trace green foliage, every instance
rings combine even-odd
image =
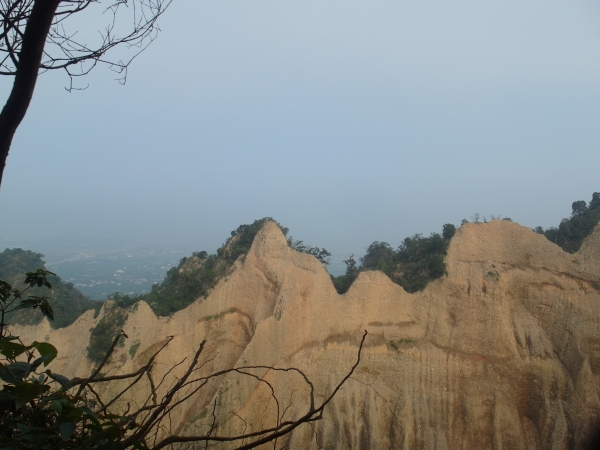
[[[62,328],[68,326],[87,310],[100,308],[101,304],[88,298],[74,287],[72,283],[65,283],[57,276],[51,272],[47,272],[47,277],[53,288],[47,295],[49,302],[56,314],[56,320],[49,322],[53,328]],[[0,253],[0,279],[6,280],[13,285],[21,288],[25,285],[21,283],[27,272],[34,272],[38,270],[45,270],[45,263],[42,259],[44,255],[16,247],[15,249],[7,249]],[[10,315],[11,322],[21,324],[38,324],[44,316],[40,313],[16,311]],[[30,291],[32,295],[41,295],[43,286],[36,286]]]
[[[217,283],[220,277],[224,275],[231,264],[223,256],[211,255],[204,259],[193,256],[189,258],[183,258],[177,267],[169,269],[163,282],[159,285],[154,285],[150,293],[143,296],[155,313],[161,316],[167,316],[186,307],[200,297],[204,297]]]
[[[294,240],[291,235],[287,240],[289,246],[296,251],[303,253],[309,254],[313,256],[318,260],[326,267],[329,263],[328,258],[332,255],[325,248],[321,248],[308,246],[305,245],[302,240]]]
[[[358,275],[359,269],[356,264],[353,253],[351,254],[348,259],[343,262],[346,264],[346,274],[338,277],[331,276],[332,281],[336,290],[340,294],[346,293]]]
[[[395,252],[391,246],[386,242],[381,242],[375,241],[368,247],[364,256],[360,258],[361,264],[361,269],[366,270],[380,270],[387,274],[392,272],[395,262]]]
[[[48,342],[34,342],[29,345],[22,343],[18,336],[7,335],[5,318],[8,313],[17,309],[40,309],[43,315],[52,320],[54,315],[47,297],[30,295],[23,299],[24,292],[37,288],[52,289],[50,278],[54,276],[51,272],[41,269],[26,273],[25,283],[27,287],[21,291],[5,281],[0,280],[0,378],[3,384],[0,394],[0,448],[7,449],[113,449],[121,448],[120,444],[128,429],[135,429],[137,425],[132,418],[112,413],[80,393],[81,389],[76,393],[70,392],[73,383],[65,377],[54,373],[46,367],[59,355],[57,349]],[[141,449],[147,448],[142,438],[130,445]]]
[[[112,344],[114,337],[118,335],[126,320],[127,316],[126,311],[114,302],[106,302],[104,306],[104,314],[102,318],[92,330],[90,336],[89,344],[87,350],[87,358],[96,363],[100,363],[108,352]]]
[[[6,248],[0,255],[0,279],[4,280],[15,285],[19,282],[24,279],[24,274],[28,272],[32,272],[44,267],[43,255],[29,250],[23,250],[19,248],[11,249]]]
[[[218,248],[218,255],[222,254],[227,261],[231,263],[235,262],[240,255],[248,253],[256,235],[266,222],[271,221],[275,222],[280,228],[284,234],[287,234],[288,230],[287,228],[283,227],[270,217],[266,217],[255,221],[251,225],[245,224],[241,225],[235,230],[231,232],[231,236],[219,250]]]
[[[390,272],[386,272],[391,279],[409,292],[414,292],[422,290],[426,287],[429,282],[444,275],[446,271],[444,258],[449,240],[444,239],[442,236],[436,233],[432,233],[430,237],[422,237],[422,235],[417,234],[411,237],[407,237],[399,247],[395,255],[395,264]]]
[[[405,238],[396,251],[388,243],[375,241],[367,248],[364,256],[360,258],[361,266],[357,268],[353,255],[345,262],[347,266],[346,275],[331,278],[338,293],[342,294],[346,292],[360,271],[369,270],[379,270],[383,272],[394,282],[400,285],[407,291],[412,293],[424,289],[430,281],[442,277],[446,272],[446,266],[444,260],[449,242],[456,232],[456,226],[446,223],[443,227],[443,235],[432,233],[428,238],[418,234]]]
[[[574,253],[578,251],[586,237],[590,235],[600,220],[600,192],[593,192],[592,199],[588,204],[581,200],[572,203],[572,213],[570,219],[563,219],[558,227],[552,227],[546,230],[541,227],[536,227],[534,231],[545,236],[549,240],[553,242],[569,253]]]
[[[141,343],[138,341],[137,341],[131,345],[129,349],[129,353],[131,358],[133,359],[138,350]]]
[[[169,269],[162,283],[153,285],[150,293],[134,296],[124,295],[117,293],[110,296],[120,308],[126,308],[141,300],[146,301],[157,316],[168,316],[183,309],[201,297],[205,297],[221,278],[227,274],[237,259],[248,253],[256,235],[267,221],[274,221],[269,216],[249,224],[240,225],[217,251],[217,254],[209,254],[205,251],[195,252],[189,257],[185,257],[181,259],[178,266]],[[283,233],[287,235],[288,229],[278,224]]]
[[[454,236],[456,231],[456,227],[452,224],[447,224],[443,225],[443,229],[442,236],[444,239],[449,240]]]

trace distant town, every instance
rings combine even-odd
[[[143,294],[149,291],[154,283],[160,283],[169,269],[177,264],[188,252],[182,250],[162,249],[160,250],[146,250],[130,251],[124,250],[101,251],[80,253],[69,259],[60,261],[54,261],[49,258],[46,259],[48,269],[58,274],[66,282],[71,282],[83,293],[92,299],[100,300],[115,292],[120,292],[124,294]]]
[[[162,282],[167,271],[178,264],[180,259],[192,253],[191,249],[153,246],[140,244],[119,246],[111,245],[62,245],[18,240],[0,239],[0,247],[5,248],[21,248],[44,254],[44,260],[48,269],[56,273],[65,283],[71,283],[84,294],[93,300],[101,300],[115,292],[126,294],[143,294],[150,291],[153,284]]]

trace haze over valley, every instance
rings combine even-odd
[[[0,111],[0,319],[0,448],[175,450],[184,448],[326,450],[588,450],[600,434],[600,6],[587,0],[436,1],[432,0],[192,2],[180,0],[7,0],[0,3],[0,93],[7,103]]]

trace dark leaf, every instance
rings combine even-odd
[[[16,395],[12,392],[6,390],[2,390],[1,392],[0,390],[0,401],[3,401],[12,400],[16,399]]]
[[[43,385],[35,383],[27,382],[20,382],[16,387],[15,394],[17,398],[27,402],[34,399],[39,397],[51,388],[47,385]]]
[[[53,311],[50,305],[49,306],[48,298],[43,296],[30,296],[25,300],[21,300],[19,305],[19,309],[31,308],[33,309],[40,308],[41,312],[47,317],[52,320],[54,320]]]
[[[100,432],[102,431],[102,427],[100,425],[93,423],[86,423],[84,426],[85,429],[88,429],[96,432]]]
[[[32,347],[37,349],[41,356],[45,356],[49,355],[49,359],[44,361],[44,366],[47,366],[57,355],[57,350],[54,346],[49,343],[45,342],[40,343],[34,340]]]
[[[20,438],[26,441],[34,444],[34,446],[29,446],[23,447],[19,446],[19,448],[40,448],[46,440],[46,439],[50,431],[46,428],[42,428],[29,426],[19,423],[17,424],[20,434]]]
[[[76,427],[75,423],[68,422],[64,422],[59,425],[59,430],[61,438],[66,441],[67,440],[72,436],[75,431]]]
[[[13,292],[12,286],[8,283],[2,280],[0,280],[0,301],[6,303],[6,302],[12,294]]]
[[[19,381],[25,378],[30,374],[31,370],[31,364],[23,362],[16,362],[8,365],[0,365],[0,379],[8,383],[16,385]]]
[[[100,423],[96,414],[88,408],[86,407],[81,407],[82,412],[83,410],[84,415],[88,417],[93,422],[98,425],[100,425]]]
[[[109,439],[110,440],[115,440],[119,439],[121,435],[121,431],[120,427],[110,424],[112,425],[110,425],[104,429],[105,438]]]
[[[21,344],[16,342],[12,342],[2,339],[0,342],[0,353],[10,359],[15,359],[19,355],[23,353],[27,350],[27,347]]]
[[[72,387],[68,379],[62,375],[53,373],[49,370],[48,369],[45,373],[52,379],[60,384],[63,390],[67,390],[71,388]]]
[[[79,422],[81,419],[83,415],[83,412],[81,408],[76,408],[68,413],[67,417],[75,422]]]
[[[1,380],[7,383],[13,384],[17,384],[19,381],[14,376],[8,368],[8,367],[3,364],[1,365],[0,366],[0,380]]]
[[[26,273],[25,283],[30,285],[32,287],[37,285],[38,287],[45,286],[51,289],[52,287],[50,283],[47,279],[47,275],[56,275],[55,273],[43,269],[39,269],[35,272],[30,272]]]
[[[47,303],[40,305],[40,309],[43,315],[49,319],[52,320],[54,320],[54,315],[52,307]]]
[[[50,402],[53,409],[59,414],[61,414],[63,410],[63,408],[62,403],[58,400],[51,400],[51,402]]]
[[[107,442],[107,443],[101,446],[100,449],[103,450],[121,450],[122,448],[121,444],[117,442]]]
[[[48,360],[52,358],[52,356],[51,354],[47,354],[35,360],[31,365],[31,370],[35,370],[43,363],[45,363],[46,366]]]

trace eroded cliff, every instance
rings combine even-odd
[[[328,395],[354,362],[363,329],[369,332],[360,366],[327,407],[321,421],[301,426],[279,441],[278,448],[385,449],[391,448],[464,449],[581,449],[600,416],[600,229],[596,229],[577,254],[568,254],[542,236],[507,220],[487,223],[462,225],[452,240],[446,257],[447,275],[431,283],[423,292],[410,295],[380,272],[362,272],[346,294],[338,296],[324,267],[314,257],[291,250],[277,225],[268,222],[257,235],[248,256],[241,258],[207,297],[168,318],[157,318],[143,301],[130,310],[124,328],[130,339],[115,352],[109,371],[115,373],[136,370],[170,336],[174,337],[155,365],[157,379],[196,350],[203,338],[207,340],[201,374],[238,366],[300,367],[314,382],[318,399]],[[237,374],[212,381],[172,416],[172,432],[205,435],[213,422],[213,407],[219,434],[238,433],[275,424],[278,407],[265,383]],[[66,329],[52,330],[46,321],[36,328],[16,327],[12,330],[26,341],[46,339],[59,349],[59,357],[52,364],[53,371],[72,377],[88,375],[92,368],[85,355],[91,329],[106,311],[105,307],[96,319],[91,310]],[[304,387],[294,375],[266,370],[258,372],[277,389],[284,420],[298,416],[307,405]],[[128,401],[140,401],[149,392],[140,387]],[[179,367],[168,376],[181,373]],[[117,393],[118,384],[109,387]]]

